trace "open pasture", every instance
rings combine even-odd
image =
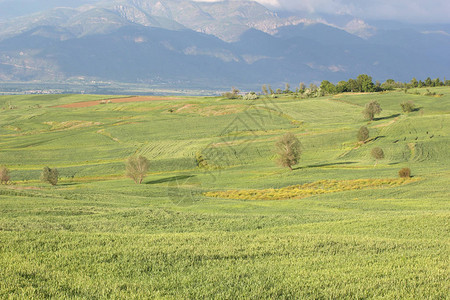
[[[0,163],[11,170],[11,183],[0,188],[0,298],[69,298],[92,299],[128,298],[252,298],[313,298],[446,299],[450,288],[450,184],[450,88],[430,88],[444,96],[438,97],[393,92],[355,95],[347,94],[300,100],[290,95],[252,100],[231,100],[220,97],[183,97],[136,102],[107,102],[117,96],[86,95],[0,96]],[[302,144],[302,156],[293,171],[276,165],[274,152],[277,139],[286,132],[294,133]],[[150,159],[150,173],[139,186],[125,176],[125,159],[135,153]],[[377,99],[384,111],[372,121],[365,121],[362,114],[365,103]],[[59,169],[60,182],[53,187],[38,180],[44,166]],[[356,135],[360,126],[368,126],[370,137],[366,143],[358,143]],[[401,111],[400,103],[412,99],[419,109],[407,114]],[[382,147],[386,156],[376,164],[370,153],[373,147]],[[398,179],[398,171],[406,166],[412,170],[412,179]],[[70,104],[103,100],[104,104],[89,106]],[[199,168],[199,156],[207,162]]]

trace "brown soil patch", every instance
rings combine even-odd
[[[186,113],[197,114],[203,116],[217,116],[233,114],[241,112],[245,110],[246,106],[242,105],[219,105],[203,106],[192,104],[186,104],[176,110],[176,113]]]
[[[62,105],[55,106],[53,107],[64,108],[82,108],[94,106],[104,104],[102,105],[106,105],[112,103],[117,103],[140,102],[151,101],[174,100],[178,100],[181,98],[173,97],[150,96],[136,96],[132,97],[124,98],[119,98],[100,100],[80,102],[73,103]]]
[[[18,190],[42,190],[42,188],[30,186],[6,186],[7,189]]]

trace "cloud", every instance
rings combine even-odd
[[[418,0],[323,0],[274,0],[279,8],[286,10],[297,11],[306,11],[310,13],[324,13],[336,15],[337,14],[346,14],[361,18],[380,20],[392,20],[405,21],[417,23],[435,22],[450,23],[449,14],[450,16],[450,1],[446,0],[430,0],[428,1]],[[267,2],[267,0],[255,0],[260,3]]]
[[[426,1],[422,0],[253,0],[271,8],[290,11],[298,11],[312,13],[322,13],[334,15],[351,15],[360,18],[375,20],[390,20],[403,21],[417,23],[450,23],[449,15],[450,15],[450,0],[430,0]],[[195,0],[193,1],[212,2],[217,2],[222,0]]]

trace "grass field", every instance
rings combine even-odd
[[[441,97],[407,94],[397,91],[373,94],[347,94],[311,99],[297,99],[291,96],[244,101],[212,97],[184,97],[144,102],[107,103],[86,107],[56,107],[72,103],[118,98],[114,96],[90,95],[0,96],[0,163],[11,170],[11,184],[0,186],[0,298],[22,299],[59,298],[101,299],[120,298],[251,298],[327,299],[331,298],[448,299],[450,287],[450,88],[433,88]],[[286,132],[293,132],[302,143],[302,157],[292,172],[275,165],[275,141]],[[140,186],[124,176],[126,158],[134,154],[144,155],[151,161],[150,172]],[[361,111],[369,100],[377,100],[384,111],[371,122],[364,121]],[[38,180],[44,166],[59,168],[60,182],[53,187]],[[369,127],[371,141],[364,144],[357,143],[356,134],[362,125]],[[413,99],[419,110],[407,114],[401,112],[400,102]],[[373,147],[381,147],[386,155],[376,166],[370,152]],[[398,179],[398,170],[409,166],[414,177],[406,180]],[[207,160],[207,168],[196,167],[198,154]]]

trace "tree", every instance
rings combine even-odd
[[[128,159],[126,163],[126,176],[127,176],[134,180],[136,184],[141,184],[143,179],[146,175],[148,171],[149,167],[149,163],[148,159],[142,156],[133,156],[129,158]]]
[[[397,173],[399,173],[399,177],[404,178],[410,178],[411,176],[411,172],[410,168],[403,168]]]
[[[7,184],[9,181],[10,180],[9,169],[5,167],[0,167],[0,183],[3,184]]]
[[[415,107],[415,105],[413,101],[409,100],[410,101],[405,101],[400,104],[401,107],[403,112],[408,113],[414,111]]]
[[[439,78],[436,78],[433,82],[433,86],[437,87],[445,85],[442,83],[444,82],[441,82]]]
[[[320,89],[323,91],[327,94],[334,94],[336,93],[336,89],[335,85],[327,80],[324,80],[321,82]]]
[[[52,169],[48,167],[44,167],[40,178],[42,182],[47,183],[48,183],[54,186],[56,185],[58,181],[59,173],[57,169],[56,168]]]
[[[376,115],[380,114],[382,110],[380,104],[375,100],[372,101],[366,104],[365,108],[363,111],[364,116],[366,119],[373,120],[375,115]]]
[[[296,138],[294,134],[290,133],[286,133],[277,141],[276,146],[278,158],[278,162],[281,166],[285,167],[289,167],[290,170],[292,170],[292,166],[297,164],[300,157],[301,151],[301,145],[300,141]]]
[[[395,80],[391,79],[387,79],[382,85],[381,83],[381,88],[385,90],[393,90],[396,86]]]
[[[239,98],[239,95],[240,91],[234,87],[233,87],[231,92],[227,92],[222,94],[222,96],[227,98],[230,99],[235,99]]]
[[[314,93],[318,90],[318,88],[316,84],[312,83],[309,85],[309,89]]]
[[[302,94],[305,92],[306,86],[302,81],[299,85],[299,92]]]
[[[353,93],[354,92],[360,92],[359,87],[357,81],[353,79],[349,79],[347,83],[348,91]]]
[[[373,92],[375,91],[375,87],[373,81],[372,82],[372,77],[365,74],[361,74],[360,76],[359,74],[356,80],[359,91],[364,92]]]
[[[336,91],[337,93],[341,93],[348,92],[349,91],[348,87],[348,83],[345,81],[339,81],[337,85],[336,86]]]
[[[417,88],[419,85],[419,83],[415,77],[414,76],[410,82],[410,86],[413,88]]]
[[[366,126],[362,126],[359,130],[357,135],[358,141],[362,142],[366,141],[369,137],[369,131],[367,127]]]
[[[268,93],[269,93],[266,85],[264,85],[266,84],[262,85],[262,91],[264,95],[268,95]]]
[[[379,160],[384,158],[384,152],[380,147],[376,147],[372,149],[371,153],[372,157],[376,160],[375,166],[377,165],[378,161]]]
[[[290,88],[290,84],[289,83],[285,83],[285,88],[284,93],[287,94],[291,93]]]

